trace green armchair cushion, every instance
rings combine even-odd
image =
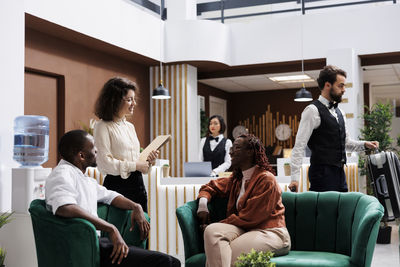
[[[271,260],[278,266],[370,266],[380,221],[383,215],[383,208],[376,198],[355,192],[348,193],[330,192],[319,193],[315,192],[296,193],[284,192],[282,198],[285,209],[285,218],[287,227],[291,237],[292,246],[289,254],[281,257],[275,257]],[[176,212],[181,229],[184,242],[186,267],[198,266],[205,266],[205,257],[202,237],[200,233],[196,214],[197,210],[197,201],[192,201],[178,208]],[[209,203],[210,214],[215,221],[221,220],[221,211],[226,212],[226,200],[215,199]],[[216,210],[219,215],[212,215]]]
[[[39,267],[57,266],[58,267],[76,267],[80,266],[91,267],[96,267],[100,266],[99,245],[97,233],[93,224],[86,220],[77,218],[73,218],[69,219],[56,216],[46,209],[45,200],[37,200],[31,202],[29,210],[31,216],[34,233],[38,263]],[[130,225],[130,211],[121,210],[117,208],[103,204],[98,204],[98,213],[99,217],[108,221],[116,226],[127,244],[145,248],[147,240],[141,241],[140,238],[137,224],[132,232],[129,231]]]

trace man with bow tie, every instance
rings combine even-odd
[[[346,151],[361,151],[366,148],[375,149],[379,147],[378,141],[357,141],[350,138],[347,131],[346,123],[346,119],[342,110],[337,105],[342,101],[342,97],[345,92],[346,72],[334,66],[328,65],[321,71],[317,80],[321,94],[318,99],[314,101],[304,109],[298,130],[295,145],[292,152],[291,161],[291,181],[289,188],[293,191],[298,191],[298,182],[300,174],[300,169],[307,144],[312,153],[310,160],[309,177],[311,191],[334,191],[347,192],[348,190],[345,175],[343,167],[346,163]]]

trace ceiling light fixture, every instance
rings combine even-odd
[[[306,102],[311,101],[313,100],[311,92],[310,92],[306,89],[304,83],[304,79],[302,82],[302,88],[296,92],[295,96],[294,101],[299,102]],[[304,76],[304,65],[303,46],[303,19],[304,11],[303,14],[301,16],[301,53],[302,73]],[[302,1],[302,6],[304,9],[304,0],[300,0]]]
[[[314,80],[309,75],[305,74],[300,74],[302,75],[295,75],[281,76],[267,77],[271,80],[275,82],[282,83],[288,83],[307,82],[313,82]]]
[[[160,4],[160,70],[160,75],[159,73],[160,81],[158,87],[153,90],[152,99],[170,99],[171,97],[168,90],[163,86],[163,74],[162,61],[161,61],[163,57],[163,34],[162,21],[163,21],[162,17],[162,13],[164,9],[164,1],[162,0]]]

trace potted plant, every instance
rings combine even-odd
[[[162,166],[163,178],[165,178],[169,177],[170,169],[170,168],[169,164],[165,164]]]
[[[5,249],[4,249],[0,247],[0,267],[4,267],[4,262],[6,254],[6,253]]]
[[[270,262],[270,260],[273,256],[275,254],[270,251],[264,252],[259,252],[255,251],[252,247],[251,252],[247,254],[243,253],[238,257],[236,263],[235,261],[235,266],[238,267],[274,267],[277,265],[274,263]]]
[[[90,119],[89,123],[88,125],[81,121],[79,121],[80,125],[81,125],[82,129],[88,133],[93,136],[94,127],[96,123],[96,120],[94,119]]]
[[[11,215],[12,217],[13,212],[9,213],[5,213],[7,212],[0,214],[0,228],[6,224],[12,221]],[[5,249],[0,247],[0,267],[4,267],[4,263],[6,254],[6,250]]]
[[[285,176],[290,176],[291,174],[291,168],[290,163],[286,162],[283,167],[284,167],[284,172]]]
[[[364,126],[361,130],[360,140],[374,140],[379,142],[379,149],[382,151],[393,149],[392,144],[393,141],[389,134],[391,130],[392,119],[393,115],[393,110],[391,104],[382,104],[378,103],[373,105],[371,109],[365,106],[365,113],[361,116],[364,120]],[[366,175],[367,181],[367,194],[372,195],[374,194],[370,185],[371,183],[371,178],[367,172],[366,159],[368,154],[373,153],[373,151],[368,151],[365,153],[360,153],[359,162],[360,175]]]
[[[204,110],[200,110],[200,136],[201,138],[206,136],[208,131],[208,119]]]
[[[371,109],[365,106],[365,113],[361,116],[364,120],[364,126],[361,130],[360,140],[374,140],[379,142],[379,148],[381,151],[390,150],[394,150],[392,144],[393,140],[390,136],[391,127],[393,115],[393,110],[392,105],[378,103],[373,105]],[[366,175],[366,190],[368,195],[373,195],[373,189],[371,186],[372,178],[367,170],[366,162],[367,155],[375,151],[368,151],[365,153],[360,153],[359,162],[360,175]],[[387,221],[383,220],[380,227],[378,235],[378,243],[382,243],[385,244],[390,243],[391,230],[391,226],[388,226]]]

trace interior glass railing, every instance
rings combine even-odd
[[[249,20],[267,16],[290,16],[296,13],[305,14],[328,12],[333,9],[340,9],[347,10],[353,8],[359,8],[363,6],[371,6],[390,5],[397,4],[398,0],[309,0],[197,0],[197,19],[204,19],[221,21],[223,23],[228,23],[243,20]],[[163,20],[167,19],[168,13],[168,1],[175,1],[173,0],[127,0],[132,3],[157,16],[159,16],[161,9],[163,13],[162,16]]]
[[[348,0],[253,0],[249,1],[237,0],[220,0],[216,1],[204,0],[197,0],[197,15],[199,19],[219,20],[223,23],[227,23],[242,20],[249,20],[272,15],[277,16],[289,16],[295,13],[305,14],[327,12],[327,10],[338,9],[360,8],[362,6],[392,5],[397,3],[397,0],[366,0],[362,1]]]

